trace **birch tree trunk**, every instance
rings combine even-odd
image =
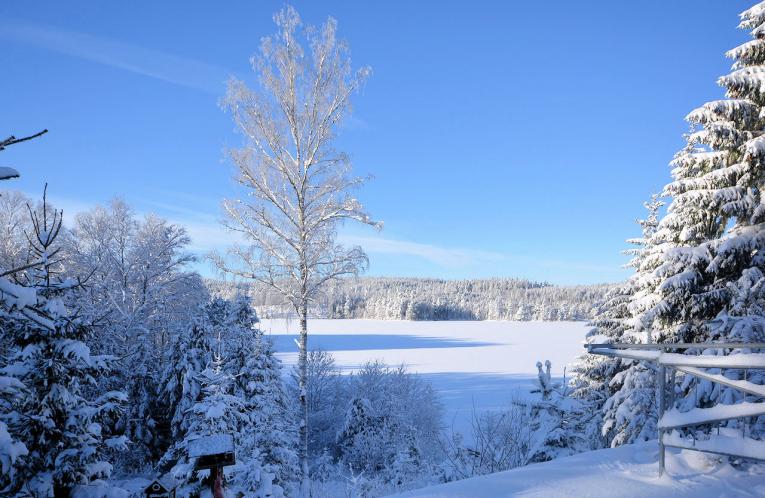
[[[299,436],[299,442],[300,446],[298,455],[301,463],[301,471],[302,475],[301,490],[304,496],[309,496],[310,491],[310,487],[308,467],[308,413],[307,390],[308,376],[307,372],[308,366],[307,358],[308,348],[308,333],[307,322],[308,304],[306,300],[303,304],[299,312],[299,355],[298,359],[299,381],[299,395],[300,411],[302,418],[300,425]]]

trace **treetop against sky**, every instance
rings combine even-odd
[[[386,222],[384,232],[349,226],[340,232],[342,242],[362,245],[370,255],[370,274],[463,277],[509,275],[561,283],[585,283],[623,279],[623,240],[640,234],[633,220],[644,215],[642,203],[669,180],[669,162],[688,128],[682,117],[704,102],[723,97],[723,90],[712,82],[731,68],[723,53],[746,40],[748,33],[734,29],[748,2],[686,1],[649,1],[636,5],[608,2],[562,3],[476,2],[294,2],[306,23],[321,24],[330,14],[339,21],[339,35],[350,44],[355,67],[370,65],[374,73],[354,102],[354,113],[343,126],[339,146],[351,155],[356,173],[376,176],[359,194],[370,213]],[[226,6],[170,1],[108,5],[76,0],[72,2],[4,3],[0,6],[1,105],[4,119],[18,135],[48,127],[51,132],[33,146],[5,151],[2,165],[21,168],[22,178],[5,186],[38,197],[47,180],[52,198],[69,216],[119,194],[143,212],[155,212],[187,227],[199,253],[226,246],[231,239],[219,226],[221,198],[235,194],[225,150],[242,143],[219,103],[230,75],[256,86],[257,81],[248,64],[262,37],[274,32],[272,16],[282,2],[226,2]]]

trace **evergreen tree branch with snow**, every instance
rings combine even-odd
[[[765,3],[760,3],[741,14],[740,28],[751,30],[752,40],[726,53],[734,60],[733,72],[717,80],[726,92],[725,99],[708,102],[687,115],[691,128],[684,148],[672,159],[672,181],[663,189],[662,196],[671,200],[664,218],[656,216],[660,205],[655,197],[648,205],[649,217],[642,222],[643,238],[632,240],[638,247],[630,252],[635,273],[596,321],[590,342],[627,342],[692,343],[761,342],[765,337],[765,250],[765,203],[762,197],[765,180],[765,94],[762,89],[765,60]],[[582,359],[576,369],[575,391],[603,410],[602,437],[613,446],[656,437],[655,372],[650,365],[608,358]],[[745,398],[740,392],[689,376],[683,376],[675,392],[679,409],[737,403]],[[741,352],[710,344],[684,353],[716,355]],[[743,372],[727,368],[723,374],[732,379],[743,379]],[[753,437],[762,437],[762,421],[754,423]],[[750,380],[757,383],[765,381],[756,374]],[[703,428],[691,431],[703,436]]]
[[[41,211],[29,210],[33,231],[28,234],[29,250],[35,264],[13,275],[15,282],[4,280],[0,311],[0,320],[4,332],[10,336],[11,349],[0,371],[7,387],[23,389],[23,394],[5,400],[0,418],[10,435],[26,447],[26,455],[17,450],[15,468],[5,488],[20,496],[58,496],[76,486],[109,476],[112,466],[102,458],[107,447],[122,447],[125,439],[109,437],[107,422],[121,411],[125,396],[119,390],[96,394],[97,381],[110,373],[113,357],[92,354],[85,342],[90,336],[91,326],[67,305],[68,297],[79,284],[76,280],[61,278],[63,264],[57,239],[61,233],[62,213],[49,208],[44,194]]]

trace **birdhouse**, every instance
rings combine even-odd
[[[199,437],[188,442],[188,453],[189,459],[196,459],[195,466],[196,469],[215,469],[235,464],[235,457],[233,436],[229,434],[218,434],[207,436]]]
[[[175,498],[176,494],[176,484],[174,479],[170,475],[156,479],[149,484],[144,490],[144,494],[145,498]]]

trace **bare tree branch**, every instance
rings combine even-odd
[[[18,138],[14,137],[16,136],[11,136],[5,139],[0,141],[0,151],[11,145],[15,145],[15,144],[34,139],[48,132],[49,130],[45,129],[37,133],[26,137]]]

